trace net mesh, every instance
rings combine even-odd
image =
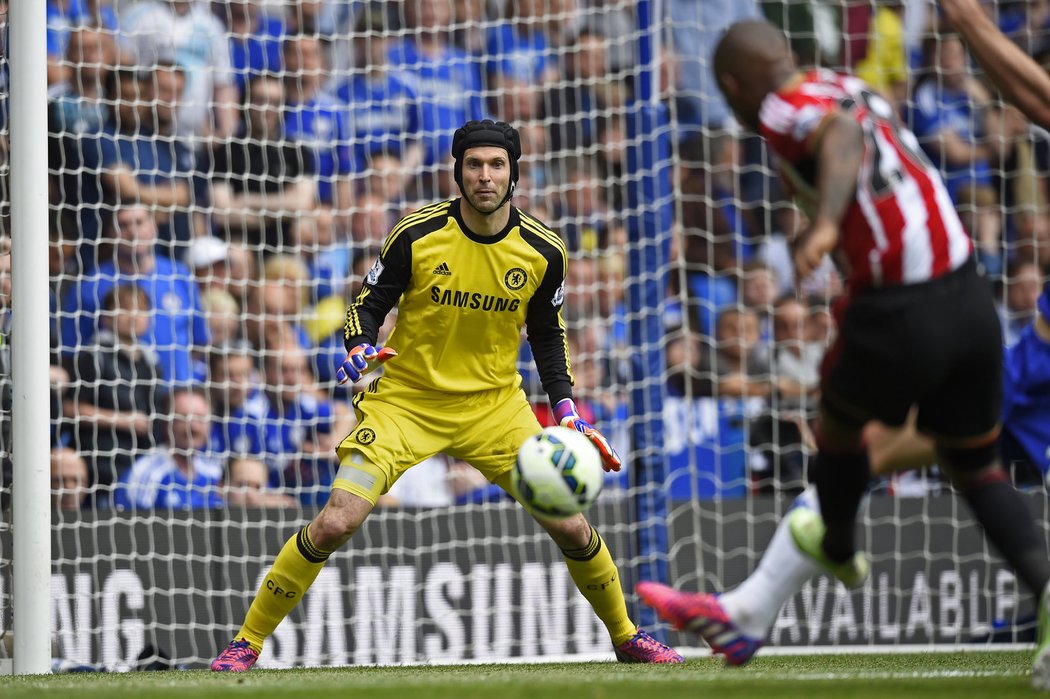
[[[653,571],[691,589],[724,590],[755,566],[775,523],[805,482],[810,463],[819,365],[832,331],[828,308],[843,286],[830,262],[796,289],[787,241],[802,221],[776,181],[776,164],[759,140],[737,128],[713,81],[708,60],[721,30],[734,20],[762,14],[784,28],[801,63],[855,70],[892,101],[944,173],[998,297],[1008,344],[1030,320],[1050,258],[1047,217],[1047,135],[1001,104],[926,3],[668,1],[651,23],[639,23],[638,3],[577,0],[228,1],[66,0],[48,2],[52,452],[55,519],[53,589],[56,658],[120,666],[164,651],[182,664],[206,662],[237,628],[267,562],[326,499],[335,468],[333,448],[354,426],[353,388],[336,384],[344,314],[395,221],[423,204],[457,195],[449,152],[453,130],[470,118],[494,117],[517,125],[522,137],[521,177],[512,202],[562,235],[571,256],[563,306],[579,404],[626,458],[592,514],[621,567],[625,587]],[[414,468],[394,488],[349,547],[337,555],[265,653],[271,666],[590,654],[608,651],[607,639],[541,530],[468,465],[440,456]],[[1014,641],[1031,632],[1014,584],[979,539],[957,531],[968,520],[933,471],[881,481],[864,536],[877,568],[871,586],[852,598],[823,578],[790,603],[771,640],[776,644],[963,642],[997,633]],[[12,492],[10,449],[10,256],[5,245],[0,258],[4,467],[0,487],[6,513]],[[1046,58],[1046,15],[1041,5],[991,3],[1001,25],[1038,59]],[[551,418],[526,344],[518,366],[540,421]],[[11,628],[10,555],[4,555],[0,574],[0,629]],[[0,229],[8,230],[8,167],[0,159]],[[1039,471],[1018,471],[1019,482],[1041,489]],[[647,284],[659,290],[640,305],[631,293]],[[2,105],[8,91],[5,47],[0,70]],[[9,134],[4,107],[0,151],[5,157]]]

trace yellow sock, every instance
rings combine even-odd
[[[246,639],[254,650],[261,651],[264,640],[273,632],[278,625],[294,608],[316,578],[331,553],[320,549],[310,540],[307,527],[303,527],[286,542],[266,576],[246,615],[244,623],[236,637]]]
[[[591,542],[585,548],[562,552],[571,577],[579,590],[591,605],[597,615],[608,629],[614,646],[618,646],[635,635],[637,628],[628,615],[625,600],[616,566],[607,547],[598,533],[592,528]]]

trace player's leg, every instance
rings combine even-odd
[[[758,638],[764,638],[784,603],[801,588],[803,583],[818,572],[812,559],[801,552],[790,533],[790,513],[797,509],[804,509],[823,519],[815,487],[811,484],[793,503],[788,516],[780,523],[767,551],[750,579],[733,591],[732,597],[723,594],[723,603],[748,632],[754,632]],[[915,411],[911,411],[905,426],[891,427],[878,422],[871,422],[863,427],[863,443],[867,451],[870,474],[876,477],[889,475],[898,471],[932,465],[936,459],[933,442],[915,431]],[[748,617],[742,607],[749,604],[752,597],[766,600]]]
[[[858,509],[871,477],[868,452],[863,439],[863,428],[874,419],[892,427],[904,426],[926,378],[912,362],[903,360],[914,349],[925,357],[933,355],[913,337],[911,312],[923,301],[912,290],[903,287],[901,291],[862,294],[853,299],[841,315],[842,319],[837,339],[825,356],[822,368],[820,415],[815,433],[818,451],[811,476],[820,504],[820,516],[809,510],[797,509],[790,515],[792,535],[800,548],[848,586],[860,585],[868,572],[867,561],[855,549],[855,525]]]
[[[619,649],[626,645],[638,651],[632,662],[682,662],[681,656],[641,632],[629,618],[617,568],[606,544],[581,514],[564,520],[537,519],[562,551],[572,579],[609,631],[614,645]],[[467,409],[460,407],[458,414],[464,427],[447,453],[470,463],[490,480],[518,500],[511,484],[511,470],[514,465],[518,448],[527,438],[536,434],[542,429],[523,393],[518,387],[492,391],[490,396]],[[497,431],[490,429],[494,423],[502,428]],[[471,413],[466,411],[477,411],[477,418],[473,419]]]
[[[561,551],[573,581],[606,626],[614,645],[619,645],[634,636],[637,630],[636,625],[629,618],[617,568],[603,539],[582,514],[565,519],[555,520],[534,516],[537,522],[544,528]],[[509,473],[497,480],[499,485],[510,492]]]
[[[297,605],[312,584],[332,553],[344,544],[360,526],[373,508],[374,502],[345,490],[334,487],[330,498],[314,520],[291,536],[282,548],[264,579],[247,613],[241,628],[233,640],[211,665],[213,671],[243,672],[249,670],[258,658],[265,640]]]
[[[1015,571],[1022,582],[1036,594],[1041,592],[1050,578],[1050,561],[1047,557],[1045,544],[1024,499],[1011,484],[1008,476],[999,463],[994,435],[988,435],[982,443],[953,446],[939,446],[940,462],[948,474],[954,487],[966,500],[989,540]]]
[[[621,662],[671,664],[684,662],[682,656],[639,629],[629,617],[618,570],[607,545],[597,531],[589,523],[583,515],[579,514],[566,519],[554,520],[533,515],[537,522],[545,529],[562,552],[564,560],[576,587],[588,601],[609,632],[617,657]],[[509,492],[509,472],[496,482]]]
[[[721,594],[683,592],[657,583],[644,582],[639,584],[638,591],[643,600],[658,611],[663,618],[678,628],[697,632],[708,644],[714,653],[724,655],[728,665],[740,665],[749,661],[767,636],[784,604],[801,589],[802,585],[822,569],[814,560],[799,549],[790,531],[790,517],[783,517],[756,569],[738,587]],[[913,414],[904,428],[890,428],[879,423],[869,423],[863,431],[872,471],[876,475],[887,475],[893,471],[934,463],[933,442],[916,433]],[[820,516],[815,487],[811,484],[795,500],[789,509],[806,508]]]
[[[996,443],[989,437],[985,443],[938,447],[941,462],[956,489],[966,500],[990,543],[994,546],[1023,583],[1037,596],[1038,635],[1032,675],[1033,687],[1050,691],[1050,561],[1047,557],[1045,541],[1023,497],[1016,491],[998,460]]]
[[[422,459],[408,445],[416,435],[410,427],[411,418],[403,414],[404,410],[372,394],[372,400],[357,403],[358,425],[335,449],[340,465],[335,477],[330,498],[315,518],[287,541],[268,572],[246,615],[244,623],[234,639],[212,664],[212,671],[248,671],[258,658],[265,640],[295,607],[314,581],[330,555],[350,539],[403,468]],[[420,437],[416,442],[424,449],[428,444],[428,438]]]
[[[691,631],[700,635],[716,655],[723,655],[728,665],[738,666],[747,663],[760,648],[784,603],[801,588],[804,582],[820,571],[819,565],[809,556],[800,551],[791,534],[788,517],[783,517],[756,569],[737,587],[723,594],[695,593],[681,591],[660,583],[640,582],[637,591],[642,600],[657,611],[660,617],[678,629]],[[811,484],[793,501],[792,508],[818,508],[815,489]]]
[[[314,519],[290,538],[279,553],[271,569],[264,579],[259,593],[248,612],[239,637],[246,638],[261,649],[262,643],[297,604],[313,582],[330,555],[348,541],[359,528],[375,505],[371,500],[335,486],[328,501]]]
[[[937,461],[933,441],[919,434],[916,429],[916,411],[912,410],[903,426],[892,427],[873,420],[862,428],[862,446],[866,454],[864,458],[868,465],[866,474],[858,473],[855,480],[851,478],[853,497],[861,497],[872,476],[881,477],[900,471],[932,465]],[[751,588],[757,593],[774,587],[777,575],[787,575],[795,590],[772,595],[785,601],[806,581],[805,572],[812,567],[799,560],[800,551],[793,536],[790,541],[780,535],[780,529],[790,529],[791,519],[802,519],[793,512],[798,509],[807,511],[806,518],[825,519],[814,485],[810,487],[796,499],[786,520],[788,527],[779,526],[770,547],[784,549],[781,555],[770,557],[766,586]],[[780,606],[775,611],[768,607],[760,618],[766,625],[766,630],[771,627]],[[853,435],[848,433],[846,444],[852,443]],[[767,563],[765,556],[759,567]],[[863,569],[867,566],[858,562]]]
[[[867,562],[855,551],[855,524],[858,507],[870,479],[869,455],[862,438],[864,426],[875,419],[892,429],[906,425],[916,403],[947,382],[959,347],[969,346],[971,336],[985,328],[966,326],[967,321],[982,317],[961,294],[980,290],[973,264],[928,284],[898,287],[857,296],[844,311],[837,341],[827,353],[822,368],[821,414],[817,432],[818,452],[813,477],[820,504],[820,517],[801,509],[792,513],[792,532],[798,546],[848,585],[860,585],[867,573]],[[919,444],[904,431],[899,441],[890,440],[872,454],[882,466],[910,465],[903,462],[921,463],[929,459],[928,445]],[[993,347],[998,347],[999,332],[989,328]],[[995,312],[985,298],[993,323],[997,323]],[[950,322],[961,315],[961,323]]]
[[[825,569],[851,587],[861,584],[866,576],[868,568],[866,560],[855,548],[855,525],[858,509],[871,477],[868,454],[862,440],[863,423],[836,409],[823,400],[817,437],[818,453],[815,460],[812,481],[815,487],[820,510],[797,509],[788,514],[789,528],[797,546]]]

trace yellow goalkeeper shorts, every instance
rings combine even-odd
[[[513,466],[520,443],[542,430],[520,386],[513,386],[469,394],[453,394],[413,389],[381,379],[353,399],[358,425],[335,449],[340,465],[333,486],[364,498],[374,504],[408,468],[440,453],[462,460],[474,466],[492,483]]]

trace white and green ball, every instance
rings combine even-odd
[[[584,511],[594,503],[602,489],[604,478],[600,455],[589,439],[577,431],[563,427],[549,427],[529,438],[520,446],[512,476],[513,484],[523,504],[538,515],[551,518],[566,518]]]

